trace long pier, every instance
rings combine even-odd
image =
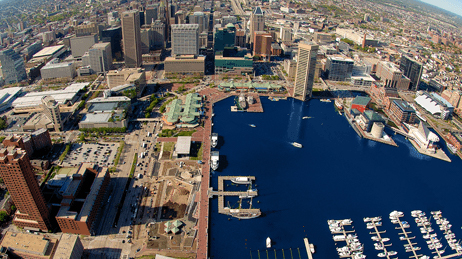
[[[389,255],[387,250],[386,248],[387,246],[391,246],[391,244],[388,244],[386,245],[383,240],[381,234],[385,233],[387,231],[379,231],[377,228],[376,222],[378,222],[381,220],[376,220],[375,218],[371,218],[371,222],[373,223],[373,227],[375,231],[376,232],[370,232],[370,234],[374,234],[377,235],[378,238],[380,243],[382,244],[383,250],[385,254],[387,259],[390,259],[390,255]]]
[[[311,251],[310,246],[308,239],[309,238],[304,238],[305,247],[307,252],[308,257],[309,259],[313,259]]]
[[[229,192],[224,190],[224,181],[232,179],[238,177],[246,177],[253,181],[256,178],[253,176],[218,176],[218,188],[216,192],[210,187],[208,191],[208,197],[211,198],[214,196],[218,196],[218,212],[221,214],[230,215],[231,208],[225,206],[224,197],[227,196],[237,196],[241,198],[252,198],[258,196],[258,191],[250,189],[246,191],[233,191]],[[261,213],[260,209],[245,209],[239,208],[239,212],[244,213],[257,213],[257,214]]]
[[[403,217],[398,215],[397,214],[396,218],[398,222],[399,226],[397,229],[401,229],[403,232],[399,234],[403,234],[404,236],[404,240],[406,240],[408,242],[407,247],[412,251],[409,251],[413,253],[413,256],[410,256],[410,258],[419,258],[423,255],[418,255],[415,250],[414,245],[416,245],[416,243],[412,243],[412,241],[411,240],[415,237],[410,237],[407,235],[412,233],[410,232],[406,232],[406,230],[401,221],[400,217]],[[405,249],[406,251],[409,249]],[[405,246],[406,248],[406,245]]]
[[[459,250],[461,249],[455,249],[451,247],[451,249],[456,250],[456,253],[444,256],[438,255],[440,257],[434,257],[436,258],[443,259],[450,258],[459,257],[462,255],[462,251]],[[442,218],[441,212],[434,214],[432,211],[432,216],[435,221],[441,220]],[[452,233],[452,231],[445,230],[444,233],[446,235],[450,233]],[[446,238],[446,239],[449,244],[449,241],[447,237]],[[454,238],[456,237],[452,238],[450,239],[456,239]],[[439,225],[438,222],[437,224]],[[444,249],[443,251],[445,251]],[[441,228],[441,225],[440,226]]]

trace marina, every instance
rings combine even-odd
[[[402,232],[398,234],[402,235],[400,238],[401,241],[405,241],[408,243],[404,245],[406,252],[410,252],[414,255],[409,257],[412,258],[421,258],[422,255],[418,255],[417,252],[418,250],[416,246],[417,243],[413,243],[412,240],[416,237],[411,237],[408,235],[413,233],[405,230],[410,227],[408,223],[404,221],[402,223],[401,218],[405,215],[401,212],[397,211],[394,211],[390,213],[390,218],[393,224],[398,224],[399,226],[394,228],[396,229],[400,229]]]
[[[259,217],[261,213],[260,209],[251,208],[253,202],[250,202],[250,208],[246,209],[240,207],[235,209],[225,206],[225,202],[224,200],[225,196],[232,196],[239,197],[241,205],[242,199],[251,198],[258,196],[258,191],[254,189],[249,189],[246,191],[224,191],[224,181],[232,181],[238,178],[245,178],[250,182],[256,179],[254,176],[218,176],[218,188],[216,192],[210,186],[208,193],[209,198],[213,198],[213,196],[218,196],[218,213],[232,216],[241,219],[249,219]]]
[[[211,202],[211,225],[210,231],[212,257],[225,259],[242,258],[258,258],[257,249],[261,254],[261,258],[266,258],[265,240],[268,236],[275,241],[269,251],[269,258],[284,258],[281,247],[285,252],[285,258],[291,258],[288,248],[292,247],[294,258],[300,258],[295,247],[301,247],[306,235],[300,226],[304,225],[310,241],[318,245],[314,258],[339,258],[336,248],[345,245],[348,234],[356,235],[364,246],[364,254],[369,258],[378,258],[379,250],[375,250],[374,241],[368,238],[375,229],[367,229],[367,224],[353,227],[345,226],[346,236],[342,232],[334,234],[327,230],[324,222],[329,218],[350,218],[356,222],[362,221],[365,215],[387,215],[395,209],[408,212],[420,207],[428,208],[428,212],[443,208],[451,222],[453,234],[459,237],[462,220],[457,217],[462,211],[454,203],[453,197],[459,197],[458,184],[462,179],[456,172],[461,165],[459,161],[448,163],[422,155],[400,134],[392,135],[399,147],[378,144],[358,137],[353,131],[344,129],[350,125],[328,105],[317,100],[304,103],[293,100],[274,102],[264,99],[265,113],[259,114],[229,112],[230,99],[215,105],[214,130],[226,139],[226,145],[220,147],[220,153],[226,154],[227,165],[219,174],[231,175],[236,171],[243,175],[255,175],[258,179],[258,196],[253,197],[253,203],[266,213],[261,217],[251,221],[228,220],[230,215],[218,214],[218,203]],[[397,252],[392,258],[407,258],[414,255],[404,244],[408,245],[404,235],[394,232],[397,226],[384,219],[383,225],[377,227],[382,239],[391,238],[385,242],[387,251]],[[400,218],[412,223],[405,231],[415,233],[407,235],[414,247],[422,247],[415,254],[432,257],[437,256],[427,249],[426,240],[420,235],[414,236],[421,231],[410,217]],[[321,194],[323,200],[315,201],[309,206],[300,206],[299,199],[308,199]],[[322,187],[304,188],[301,181],[312,181],[329,184]],[[447,247],[442,259],[457,252],[444,244],[440,251]],[[289,230],[286,224],[278,224],[289,218],[296,225]],[[446,243],[445,236],[440,233],[439,227],[433,224],[442,242]],[[213,190],[217,190],[218,177],[211,177]],[[300,149],[292,147],[291,142],[301,143],[305,148]],[[379,164],[389,164],[395,160],[396,167],[373,166]],[[221,253],[225,248],[234,251],[228,255]],[[278,161],[274,161],[274,150],[278,150]],[[303,252],[301,258],[308,258],[307,253]],[[360,157],[364,165],[356,164]],[[280,161],[292,161],[282,166]],[[322,213],[310,213],[314,208]],[[235,190],[239,186],[233,185],[229,190]],[[365,168],[375,168],[373,173]],[[345,168],[357,168],[345,172]],[[306,116],[317,119],[302,119]],[[229,244],[230,238],[237,241]],[[306,220],[313,223],[306,226]],[[248,124],[255,124],[255,129]],[[300,156],[304,159],[294,159]],[[273,131],[267,135],[269,129]]]
[[[329,228],[331,232],[334,236],[333,237],[334,241],[338,242],[339,241],[345,241],[347,246],[337,247],[336,249],[338,254],[340,258],[362,259],[367,257],[363,253],[364,249],[364,245],[359,241],[356,235],[354,230],[349,231],[345,230],[345,226],[349,226],[353,223],[351,219],[343,219],[341,220],[328,220]],[[335,234],[342,234],[340,235],[334,235]]]
[[[368,232],[372,235],[371,239],[377,242],[374,245],[375,250],[379,250],[384,251],[378,254],[379,257],[387,257],[385,258],[390,259],[393,257],[391,257],[394,252],[392,251],[388,252],[387,247],[388,247],[392,245],[391,243],[384,243],[390,240],[388,239],[390,238],[384,238],[380,235],[386,233],[386,231],[379,231],[377,227],[382,225],[381,222],[381,217],[373,217],[371,218],[365,218],[363,219],[366,224],[368,229],[374,228],[374,232]],[[382,255],[384,256],[379,256]]]

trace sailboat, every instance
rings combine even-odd
[[[230,209],[228,214],[239,219],[252,219],[261,216],[261,211],[250,211],[252,206],[252,201],[253,197],[249,197],[251,198],[250,202],[250,206],[248,210],[243,211],[241,207],[242,202],[242,198],[240,196],[239,207],[238,209]]]

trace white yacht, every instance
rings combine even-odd
[[[215,148],[217,146],[218,142],[218,134],[216,133],[212,133],[211,136],[211,144],[212,148]]]
[[[219,152],[217,151],[212,151],[211,154],[211,169],[213,170],[217,170],[219,166]]]
[[[266,246],[267,248],[271,248],[271,241],[270,237],[267,237],[266,242]]]
[[[384,252],[380,253],[379,252],[378,257],[385,257],[386,255],[386,253]]]
[[[251,179],[248,177],[236,177],[231,179],[231,182],[238,184],[249,184],[251,183]]]
[[[296,147],[301,148],[303,147],[302,144],[295,142],[293,142],[292,145]]]
[[[395,255],[398,253],[395,251],[388,251],[388,255],[391,256]]]

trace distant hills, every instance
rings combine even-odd
[[[399,6],[404,9],[411,10],[415,12],[419,12],[423,14],[429,14],[444,15],[444,21],[458,27],[462,27],[462,16],[448,11],[433,5],[417,0],[368,0],[368,1],[385,4],[390,4]],[[436,19],[441,20],[437,17],[431,16]]]

